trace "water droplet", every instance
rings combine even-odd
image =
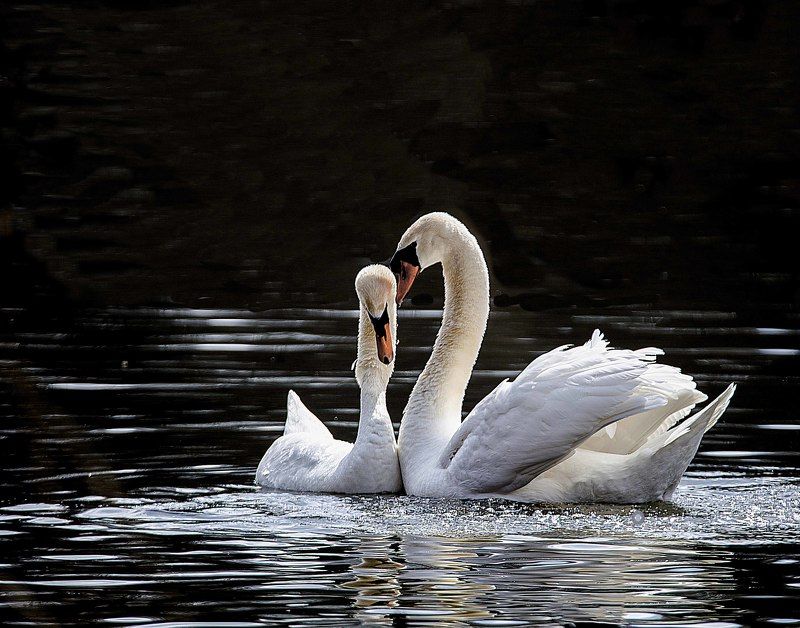
[[[645,516],[643,512],[635,508],[630,515],[630,519],[632,524],[638,526],[642,525],[645,519]]]

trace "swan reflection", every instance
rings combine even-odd
[[[361,560],[351,568],[353,578],[341,584],[343,588],[355,590],[356,596],[353,605],[358,609],[367,609],[372,607],[393,608],[397,606],[401,591],[399,576],[401,570],[405,568],[404,564],[398,561],[397,539],[379,537],[365,540],[359,545],[358,552]]]
[[[341,586],[356,593],[351,602],[357,617],[365,623],[389,624],[399,615],[416,621],[464,624],[480,621],[501,621],[512,607],[518,619],[522,608],[527,622],[586,621],[622,623],[633,621],[675,622],[685,617],[737,619],[725,613],[725,603],[736,587],[728,551],[667,544],[629,543],[622,539],[591,539],[556,540],[503,536],[485,536],[473,538],[450,538],[411,535],[399,538],[385,537],[366,539],[357,548],[359,561],[350,568],[350,578]]]
[[[383,538],[367,540],[359,546],[360,562],[351,568],[354,577],[341,586],[357,590],[353,604],[359,618],[366,623],[392,624],[392,616],[410,616],[420,621],[468,622],[493,616],[478,599],[486,593],[495,590],[493,585],[474,581],[467,576],[470,561],[479,556],[469,548],[471,544],[482,546],[487,539],[465,540],[410,536],[399,541],[395,538]]]

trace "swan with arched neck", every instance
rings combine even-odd
[[[283,435],[273,443],[262,458],[256,473],[256,483],[264,488],[299,491],[341,493],[395,493],[403,489],[397,454],[394,429],[386,407],[386,389],[394,367],[394,350],[396,334],[396,287],[394,275],[385,266],[373,265],[365,268],[357,275],[355,285],[359,303],[358,349],[354,369],[360,389],[360,414],[358,432],[354,444],[334,439],[327,427],[304,405],[297,394],[290,390],[288,394],[286,423]]]
[[[447,213],[435,212],[421,217],[405,231],[390,264],[398,283],[396,303],[400,304],[421,271],[435,264],[442,264],[445,292],[443,319],[430,357],[412,391],[399,426],[398,451],[406,493],[413,495],[457,497],[502,496],[523,501],[635,503],[669,499],[696,452],[703,435],[720,418],[736,388],[734,383],[702,410],[688,417],[695,405],[707,399],[689,375],[655,361],[664,352],[655,348],[632,350],[612,349],[599,330],[584,345],[559,347],[535,359],[512,381],[503,381],[461,421],[463,398],[483,339],[489,315],[489,274],[480,245],[463,223]]]

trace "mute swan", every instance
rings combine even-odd
[[[489,278],[485,260],[476,239],[460,221],[445,213],[431,213],[417,220],[403,235],[389,265],[398,278],[397,303],[401,303],[419,272],[435,263],[442,263],[445,289],[443,320],[431,355],[410,396],[399,429],[398,452],[406,492],[411,495],[461,497],[501,496],[521,501],[637,503],[668,499],[697,450],[703,433],[713,425],[725,409],[735,389],[733,384],[705,409],[680,423],[696,404],[706,399],[689,376],[672,367],[653,362],[661,349],[611,350],[598,330],[586,344],[573,348],[559,347],[535,359],[511,382],[503,381],[461,421],[463,396],[483,339],[489,312]]]
[[[356,379],[361,389],[359,426],[355,444],[335,440],[327,428],[302,402],[294,390],[288,392],[286,424],[283,435],[274,442],[262,458],[256,473],[256,482],[265,488],[301,491],[341,493],[386,493],[402,491],[402,485],[394,431],[386,406],[386,389],[393,370],[394,344],[396,329],[395,278],[386,266],[372,265],[361,270],[356,278],[355,285],[360,304],[357,359],[354,363]]]

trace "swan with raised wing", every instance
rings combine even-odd
[[[725,410],[736,386],[732,384],[716,399],[690,418],[693,407],[706,399],[692,379],[675,368],[654,362],[663,351],[653,348],[630,350],[611,349],[598,330],[584,346],[557,348],[535,359],[512,381],[503,381],[461,421],[462,400],[485,333],[489,311],[489,275],[478,241],[460,221],[446,213],[436,212],[421,217],[404,233],[390,264],[397,278],[397,304],[401,303],[419,272],[432,265],[442,264],[445,289],[443,320],[430,357],[412,391],[399,428],[398,451],[405,489],[409,495],[459,497],[499,496],[522,501],[637,503],[669,499],[696,452],[702,437]]]
[[[356,379],[360,387],[360,417],[356,441],[351,443],[334,439],[327,427],[305,406],[293,390],[288,393],[286,422],[283,435],[274,442],[264,455],[257,469],[256,482],[264,488],[313,492],[348,493],[395,493],[403,490],[394,431],[386,406],[386,389],[394,367],[394,339],[396,335],[395,277],[386,266],[373,265],[360,270],[355,282],[359,303],[358,349],[354,367]]]

